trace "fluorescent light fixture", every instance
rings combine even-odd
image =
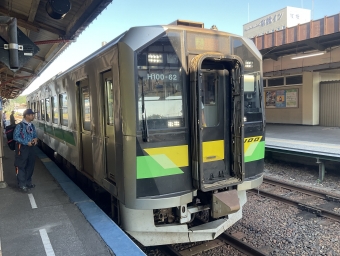
[[[291,58],[292,60],[297,59],[299,59],[304,58],[317,56],[325,54],[325,52],[316,52],[318,53],[314,53],[302,55],[296,56]]]

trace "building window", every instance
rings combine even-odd
[[[67,98],[67,94],[65,93],[61,94],[59,94],[59,100],[60,112],[60,116],[61,124],[65,126],[68,126],[68,115]]]
[[[50,120],[50,115],[51,109],[50,102],[50,98],[46,98],[45,101],[46,117],[46,121],[49,122]]]
[[[278,77],[280,78],[272,78],[268,79],[268,87],[275,86],[283,86],[284,84],[284,78],[282,77]]]
[[[302,75],[298,75],[296,76],[287,76],[286,79],[286,85],[296,85],[301,84],[303,83],[303,79]]]
[[[267,87],[267,80],[265,79],[263,79],[263,87]]]
[[[53,97],[52,98],[52,102],[51,100],[52,108],[52,121],[53,123],[58,124],[59,116],[59,114],[57,102],[57,97],[55,96]]]

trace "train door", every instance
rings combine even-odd
[[[202,54],[197,56],[191,61],[190,72],[190,86],[192,133],[191,139],[192,151],[192,160],[194,183],[195,186],[203,191],[207,191],[228,186],[239,183],[242,178],[242,156],[242,145],[243,139],[241,113],[240,103],[241,97],[235,94],[236,90],[240,95],[241,90],[238,82],[233,79],[234,73],[234,61],[228,59],[224,59],[220,54]]]
[[[105,160],[106,172],[108,176],[111,180],[115,181],[115,167],[116,159],[115,144],[114,109],[114,95],[112,73],[111,71],[102,74],[103,81],[105,90],[104,95],[104,108],[105,106],[104,113],[105,113],[104,120],[105,133],[104,137],[105,141]]]
[[[87,174],[93,177],[93,157],[92,150],[91,117],[91,109],[90,92],[89,88],[88,79],[85,79],[79,82],[78,81],[79,86],[80,114],[80,127],[81,151],[83,167],[83,171]]]

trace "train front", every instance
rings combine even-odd
[[[262,100],[262,71],[261,56],[253,44],[246,39],[219,31],[186,26],[171,25],[163,26],[131,28],[118,43],[119,51],[120,87],[122,118],[122,168],[124,172],[122,180],[124,187],[120,186],[119,196],[122,227],[145,246],[189,242],[214,239],[242,217],[242,207],[247,201],[246,190],[259,186],[262,182],[264,147],[264,122]]]

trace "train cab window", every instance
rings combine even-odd
[[[183,85],[182,76],[182,67],[180,58],[181,54],[180,40],[180,36],[179,32],[168,31],[166,35],[156,41],[139,52],[137,56],[138,82],[138,97],[139,129],[143,130],[143,123],[147,122],[148,129],[171,129],[185,126],[183,112],[182,89]]]
[[[41,114],[41,120],[45,120],[45,113],[44,100],[41,100],[41,105],[40,106],[41,112],[40,110]]]
[[[203,87],[202,98],[203,96],[201,105],[202,109],[202,119],[204,123],[202,124],[206,126],[206,127],[210,127],[217,126],[218,124],[218,120],[217,87],[218,89],[217,84],[218,80],[217,77],[218,77],[216,72],[206,71],[202,73],[202,83]]]
[[[244,121],[248,123],[251,122],[262,121],[262,105],[261,101],[262,93],[260,83],[260,75],[255,73],[256,74],[250,74],[244,75]]]
[[[50,120],[51,107],[50,104],[50,98],[46,98],[45,101],[46,118],[46,121],[49,122]]]
[[[58,97],[54,96],[51,98],[52,110],[52,122],[56,124],[58,124],[59,116],[59,114],[57,102],[57,98]]]
[[[83,119],[83,129],[87,131],[90,131],[91,129],[91,120],[90,103],[90,99],[89,88],[87,87],[82,87],[82,107],[83,115],[82,113]]]
[[[106,106],[107,110],[106,111],[106,119],[107,125],[114,125],[113,107],[113,85],[112,80],[107,79],[105,82],[106,90]]]
[[[68,126],[68,115],[67,98],[67,94],[65,93],[61,93],[63,94],[59,94],[59,98],[60,116],[60,120],[62,125],[67,126]]]

